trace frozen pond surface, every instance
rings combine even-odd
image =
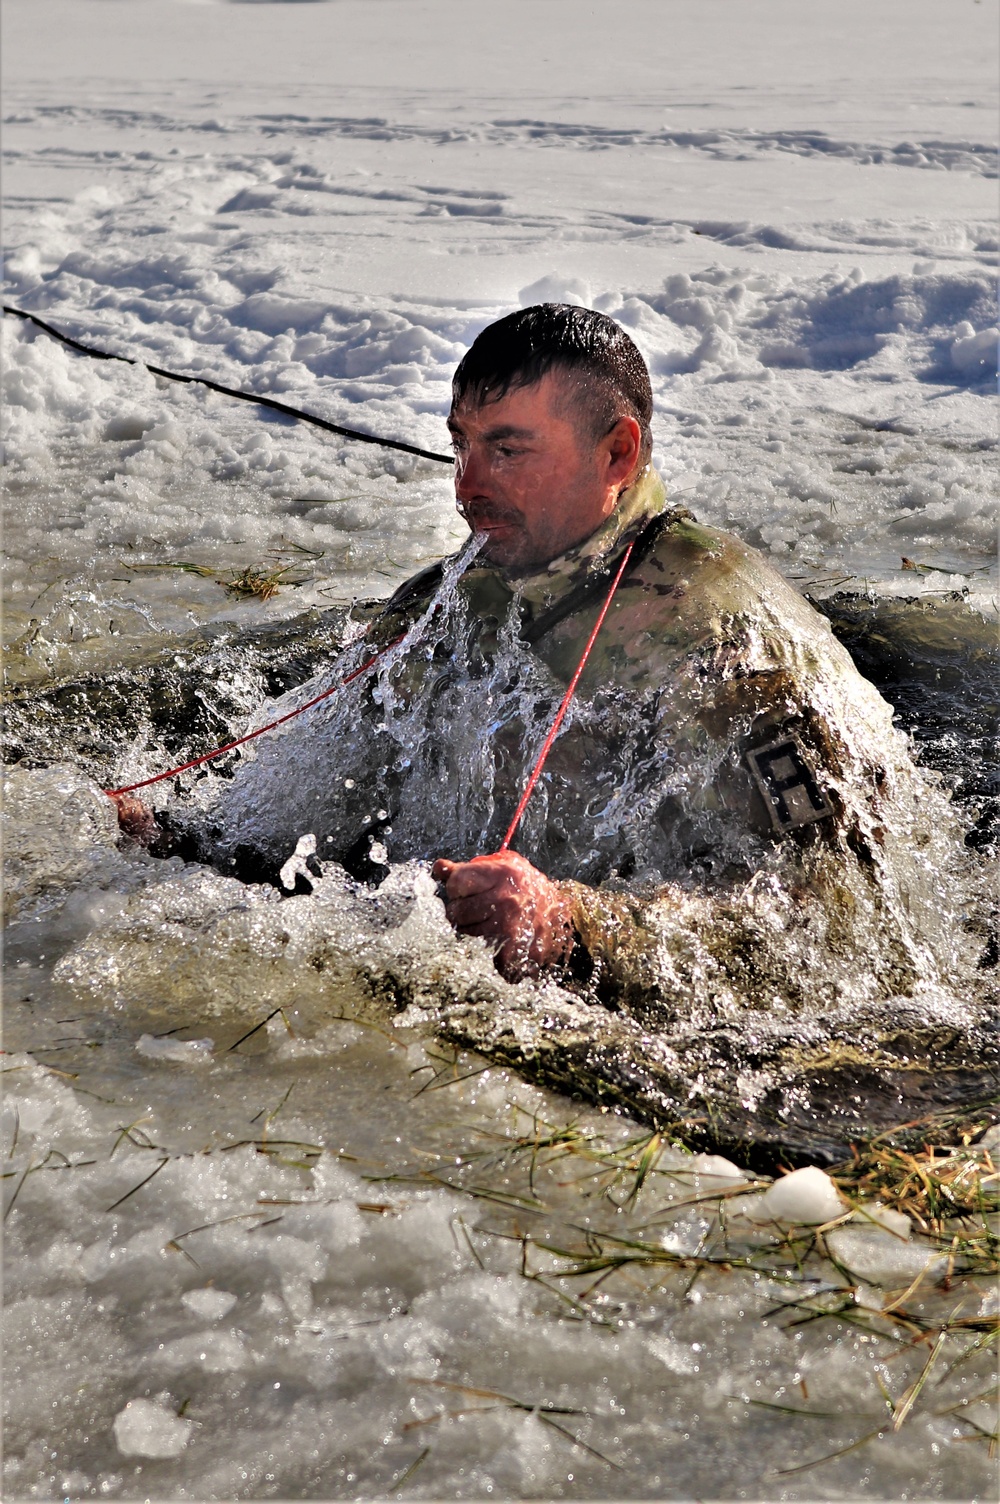
[[[777,1257],[768,1247],[775,1226],[741,1219],[740,1170],[726,1162],[667,1148],[633,1199],[647,1133],[541,1092],[482,1062],[421,1040],[419,1032],[282,1015],[234,1049],[252,1023],[242,1010],[180,1017],[166,996],[122,1015],[86,1009],[18,954],[12,940],[5,1143],[16,1128],[17,1200],[7,1238],[8,1496],[241,1497],[705,1497],[706,1484],[736,1498],[989,1497],[992,1467],[976,1437],[991,1426],[988,1353],[966,1355],[987,1324],[995,1289],[988,1279],[961,1278],[941,1289],[948,1248],[862,1221],[825,1234],[830,1259],[818,1255],[811,1231]],[[918,1335],[960,1309],[969,1322],[941,1342],[929,1397],[895,1433],[892,1410],[921,1376],[933,1348]],[[798,1474],[808,1464],[876,1432],[865,1446]],[[893,1318],[880,1308],[906,1296]],[[614,1273],[622,1253],[639,1261]]]
[[[323,661],[320,616],[288,628],[302,662],[282,663],[279,625],[303,613],[377,595],[462,542],[446,467],[348,443],[132,368],[86,360],[6,318],[6,644],[13,683],[48,694],[11,785],[4,1066],[6,1496],[11,1498],[992,1498],[989,1328],[997,1313],[980,1218],[963,1223],[958,1246],[882,1215],[789,1234],[744,1168],[655,1141],[642,1125],[548,1092],[436,1038],[419,1006],[392,1012],[401,954],[423,986],[500,996],[488,956],[450,936],[418,874],[398,868],[380,905],[329,888],[334,965],[311,969],[304,944],[276,985],[256,955],[276,931],[219,878],[116,849],[111,809],[89,780],[157,770],[186,739],[210,746]],[[798,4],[637,3],[628,10],[642,43],[617,50],[621,13],[605,3],[458,7],[444,3],[206,4],[169,0],[6,0],[6,301],[102,347],[278,397],[345,424],[442,451],[450,371],[478,329],[513,306],[549,298],[593,303],[625,324],[651,364],[656,462],[677,500],[750,541],[853,631],[870,589],[882,614],[852,644],[959,793],[967,826],[989,796],[987,663],[994,626],[991,379],[994,363],[996,5],[924,0]],[[165,675],[185,720],[174,741],[147,675],[119,724],[103,719],[89,744],[61,686],[126,666]],[[246,569],[285,573],[272,600],[240,599],[223,588]],[[812,1211],[819,1226],[849,1214],[822,1182]],[[990,1162],[964,1154],[967,1187]],[[311,898],[287,901],[307,932]]]

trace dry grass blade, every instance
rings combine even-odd
[[[258,1121],[261,1117],[265,1117],[265,1130],[274,1121],[285,1105],[297,1083],[293,1081],[275,1108],[268,1112],[266,1108],[262,1108],[248,1120],[252,1124]]]
[[[625,1206],[634,1205],[647,1178],[659,1158],[662,1146],[662,1141],[659,1133],[654,1133],[645,1146],[639,1158],[634,1182],[626,1199]]]
[[[455,1419],[470,1415],[482,1415],[509,1408],[508,1406],[499,1404],[491,1404],[440,1410],[429,1416],[405,1423],[402,1428],[404,1434],[410,1431],[437,1424],[446,1419]]]
[[[14,1126],[11,1144],[6,1156],[9,1159],[14,1157],[16,1151],[20,1129],[20,1113],[18,1108],[15,1103],[14,1112]]]
[[[227,1052],[233,1052],[242,1044],[263,1028],[276,1016],[284,1013],[280,1005],[274,1009],[263,1019],[254,1026],[229,1047]]]
[[[168,1156],[161,1160],[153,1170],[141,1181],[113,1203],[106,1210],[106,1214],[116,1209],[150,1182],[170,1161],[170,1157]]]
[[[995,1343],[1000,1335],[1000,1318],[993,1317],[989,1327],[956,1357],[937,1381],[940,1386],[960,1365],[978,1352]],[[963,1325],[966,1323],[958,1323],[955,1325]]]
[[[228,580],[218,580],[217,582],[224,585],[227,593],[244,599],[255,598],[266,601],[278,593],[280,584],[297,587],[305,582],[306,576],[295,578],[288,577],[293,566],[286,565],[269,569],[264,566],[250,566],[241,571],[231,572]]]
[[[134,571],[139,572],[145,570],[172,569],[193,574],[199,577],[213,579],[217,576],[217,571],[212,567],[187,561],[166,561],[168,562],[147,564],[141,563],[132,563],[129,567]]]
[[[432,1183],[444,1187],[453,1192],[466,1195],[478,1200],[488,1201],[516,1210],[537,1213],[545,1212],[548,1208],[542,1203],[532,1198],[520,1197],[515,1194],[480,1185],[467,1185],[431,1170],[425,1170],[407,1174],[403,1173],[362,1176],[366,1181],[373,1184],[395,1183],[412,1185]]]
[[[135,1133],[141,1123],[150,1121],[149,1117],[142,1117],[127,1125],[118,1125],[118,1135],[110,1151],[109,1159],[113,1157],[122,1142],[127,1141],[137,1148],[142,1149],[153,1149],[159,1147],[143,1132],[140,1137]]]
[[[171,1242],[177,1244],[181,1241],[197,1233],[234,1222],[251,1218],[262,1218],[268,1214],[257,1211],[250,1211],[237,1214],[233,1214],[213,1222],[198,1225],[180,1234],[175,1235]]]
[[[982,1215],[1000,1210],[1000,1176],[989,1154],[963,1146],[941,1148],[928,1143],[920,1152],[909,1152],[875,1140],[862,1151],[856,1150],[852,1161],[835,1168],[830,1174],[841,1190],[853,1200],[879,1199],[882,1203],[909,1216],[925,1232],[944,1235],[946,1222]]]
[[[911,1283],[895,1300],[883,1306],[882,1311],[884,1315],[889,1315],[906,1305],[909,1299],[921,1285],[935,1261],[933,1254],[928,1259],[923,1269],[919,1271]]]
[[[743,1403],[753,1407],[766,1409],[805,1418],[810,1418],[834,1420],[841,1420],[845,1418],[842,1413],[813,1410],[752,1398],[745,1399],[735,1395],[729,1395],[730,1399],[737,1403]]]
[[[389,1485],[390,1489],[399,1490],[409,1481],[431,1452],[431,1448],[428,1444],[418,1455],[400,1474],[395,1477]]]
[[[577,1407],[556,1406],[540,1402],[527,1402],[502,1392],[452,1381],[413,1376],[411,1382],[425,1386],[441,1388],[482,1398],[502,1401],[507,1406],[530,1413],[571,1416],[586,1415],[585,1411]]]
[[[587,1412],[577,1407],[557,1406],[541,1402],[537,1403],[527,1402],[501,1392],[445,1380],[413,1377],[411,1382],[423,1385],[443,1388],[480,1398],[500,1401],[504,1407],[517,1410],[537,1417],[539,1421],[556,1430],[574,1445],[608,1466],[621,1470],[620,1465],[601,1453],[570,1431],[554,1417],[561,1416],[587,1416]],[[478,1413],[471,1411],[454,1413]],[[491,1409],[496,1407],[489,1406],[481,1408]]]
[[[485,1265],[473,1242],[469,1229],[462,1216],[458,1216],[452,1220],[452,1229],[457,1224],[461,1231],[467,1248],[473,1259],[480,1269],[485,1271]]]
[[[885,1433],[881,1426],[877,1429],[872,1431],[840,1448],[804,1463],[787,1468],[780,1469],[772,1476],[789,1476],[803,1472],[848,1454],[858,1449],[874,1439],[881,1438]]]
[[[48,1159],[51,1155],[51,1150],[45,1161],[33,1167],[32,1173],[45,1172],[49,1173],[54,1172],[71,1171],[95,1166],[99,1161],[96,1159],[76,1159],[71,1161],[64,1158],[64,1162],[59,1164],[48,1163]],[[0,1180],[11,1179],[23,1172],[13,1169],[0,1174]]]
[[[892,1420],[892,1431],[899,1431],[913,1407],[941,1350],[947,1333],[944,1328],[939,1334],[917,1379],[906,1392],[897,1405]]]
[[[988,1406],[996,1404],[996,1385],[991,1385],[990,1387],[978,1394],[969,1397],[964,1396],[953,1404],[943,1409],[935,1411],[936,1415],[942,1416],[960,1413],[964,1409],[980,1403]]]
[[[573,1445],[592,1456],[603,1464],[619,1471],[624,1471],[622,1465],[611,1459],[571,1432],[564,1426],[553,1419],[549,1412],[537,1411],[539,1421],[549,1426],[570,1441]]]
[[[425,1092],[433,1090],[439,1090],[450,1087],[483,1074],[490,1070],[489,1065],[458,1075],[449,1075],[447,1070],[442,1070],[438,1072],[414,1094],[414,1099]],[[429,1067],[421,1067],[422,1070]]]
[[[299,587],[309,578],[305,575],[292,576],[291,572],[296,566],[292,564],[281,564],[279,559],[269,558],[256,565],[250,565],[240,570],[233,569],[220,572],[217,568],[188,561],[171,561],[153,564],[131,566],[137,569],[173,569],[211,580],[225,589],[227,593],[242,599],[259,599],[265,601],[274,597],[282,586]],[[308,550],[296,549],[300,552],[313,552]],[[321,553],[313,556],[321,557]]]
[[[589,1324],[602,1326],[612,1331],[618,1331],[616,1323],[609,1317],[586,1306],[581,1299],[549,1283],[543,1274],[522,1269],[522,1276],[536,1284],[570,1308],[577,1321],[584,1321]]]
[[[41,1167],[30,1163],[23,1172],[20,1179],[17,1184],[4,1212],[4,1222],[11,1213],[23,1187],[28,1177],[32,1172]]]
[[[730,1199],[735,1199],[759,1191],[765,1191],[772,1182],[764,1179],[755,1179],[742,1181],[734,1185],[703,1191],[695,1195],[672,1201],[666,1209],[643,1220],[642,1225],[647,1228],[654,1227],[667,1220],[675,1218],[678,1212],[704,1203],[721,1204]],[[674,1179],[679,1178],[675,1172],[666,1172]]]
[[[1000,1442],[1000,1435],[996,1430],[990,1431],[967,1416],[957,1415],[956,1419],[971,1427],[976,1434],[972,1436],[957,1439],[963,1441],[987,1441],[989,1445],[989,1456],[991,1460],[996,1456],[997,1447]]]

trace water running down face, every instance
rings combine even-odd
[[[625,415],[596,443],[584,423],[564,377],[551,371],[532,386],[514,388],[496,400],[479,404],[462,400],[452,408],[448,421],[455,451],[456,506],[476,535],[485,535],[481,558],[510,570],[524,570],[547,563],[592,534],[614,510],[621,492],[634,476],[640,453],[641,435],[638,421]]]

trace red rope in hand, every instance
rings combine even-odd
[[[343,688],[369,669],[386,653],[401,642],[406,634],[402,633],[344,679],[302,705],[278,718],[274,721],[227,744],[197,758],[129,786],[103,791],[112,799],[149,786],[212,760],[259,737],[301,714]]]
[[[634,546],[634,540],[628,545],[604,603],[553,722],[498,852],[507,851],[511,843],[562,723],[592,648],[600,630],[627,565]]]

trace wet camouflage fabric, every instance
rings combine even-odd
[[[587,964],[587,986],[661,1026],[670,1012],[671,976],[678,997],[718,986],[747,1000],[794,999],[807,986],[842,990],[835,963],[822,976],[824,954],[854,973],[862,953],[876,993],[907,991],[926,962],[911,921],[933,890],[908,848],[921,791],[886,703],[860,675],[822,617],[756,552],[735,538],[669,508],[661,480],[649,469],[598,533],[545,568],[519,579],[474,563],[459,583],[480,649],[488,655],[513,619],[554,682],[551,709],[574,671],[625,545],[662,519],[654,544],[622,580],[578,688],[581,716],[568,721],[550,756],[542,809],[531,809],[513,846],[565,885]],[[644,829],[621,850],[581,851],[580,828],[607,818],[622,790],[644,812]],[[376,629],[385,642],[427,608],[438,574],[432,569],[399,591]],[[796,897],[782,919],[761,909],[761,882]],[[531,761],[521,758],[510,778],[504,810],[509,815]],[[406,666],[414,695],[428,672],[424,662]],[[774,931],[798,927],[802,945],[776,944]],[[803,946],[820,968],[805,983]]]

